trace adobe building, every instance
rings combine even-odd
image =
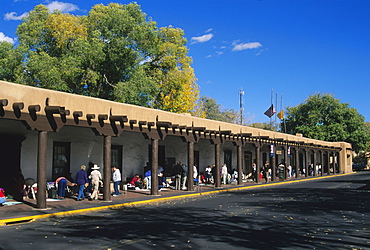
[[[109,183],[111,176],[111,166],[116,165],[121,171],[123,181],[137,173],[142,175],[147,164],[152,168],[152,177],[158,176],[158,166],[162,166],[167,171],[175,162],[180,161],[189,166],[196,166],[199,174],[208,165],[216,164],[216,171],[220,172],[220,165],[226,163],[230,173],[235,168],[238,172],[238,184],[242,184],[242,173],[249,174],[252,170],[252,162],[257,164],[257,174],[267,160],[272,167],[282,163],[291,165],[298,179],[301,175],[308,176],[310,164],[321,166],[320,174],[332,174],[352,171],[352,151],[351,144],[344,142],[329,142],[306,138],[301,135],[293,135],[211,120],[194,117],[188,114],[179,114],[84,96],[0,81],[0,185],[17,198],[20,178],[32,178],[38,182],[38,194],[37,207],[46,208],[46,182],[71,173],[73,178],[82,165],[99,164],[105,183]],[[158,178],[152,178],[152,195],[158,195]],[[108,185],[104,185],[104,200],[111,200]],[[215,188],[221,186],[220,177],[216,176]],[[192,180],[188,180],[188,190],[193,191]],[[276,169],[272,168],[273,180],[277,179]],[[188,176],[192,176],[193,168],[189,168]],[[319,174],[315,171],[313,175]]]

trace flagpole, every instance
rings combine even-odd
[[[271,91],[271,107],[273,104],[273,88]],[[270,118],[270,130],[272,130],[272,115]]]
[[[283,93],[281,93],[281,108],[279,109],[283,110]],[[285,118],[283,115],[283,125],[284,124],[285,124],[284,120],[285,121],[284,117]],[[281,127],[280,125],[280,129],[283,129]],[[286,130],[285,128],[285,132],[286,134]]]
[[[282,107],[283,107],[283,93],[281,93],[281,107],[280,107],[280,110],[282,110]],[[280,122],[280,129],[282,130],[282,127]],[[284,117],[283,117],[283,122],[284,122]],[[282,112],[280,111],[280,112]]]
[[[283,120],[284,128],[284,132],[287,133],[286,126],[285,115],[284,113]],[[283,108],[283,94],[282,92],[281,100],[282,110]]]
[[[274,121],[275,131],[277,131],[277,120],[276,115]],[[276,92],[275,104],[276,102],[276,110],[278,106],[278,95]]]

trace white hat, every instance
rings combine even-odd
[[[95,165],[90,169],[95,170],[100,169],[100,168],[97,164],[93,164]]]

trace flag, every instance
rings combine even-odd
[[[276,111],[273,105],[273,103],[270,108],[267,110],[266,111],[264,114],[270,118],[276,113]]]
[[[281,110],[277,115],[278,118],[282,120],[283,118],[284,120],[284,110]]]

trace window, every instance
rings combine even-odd
[[[70,143],[68,142],[54,142],[53,145],[53,168],[52,177],[53,181],[57,179],[58,177],[63,176],[65,177],[70,175]]]
[[[111,166],[116,166],[120,171],[122,174],[122,145],[112,145],[111,148]]]
[[[224,153],[224,163],[227,165],[228,171],[230,174],[232,170],[232,151],[230,150],[225,150]]]

